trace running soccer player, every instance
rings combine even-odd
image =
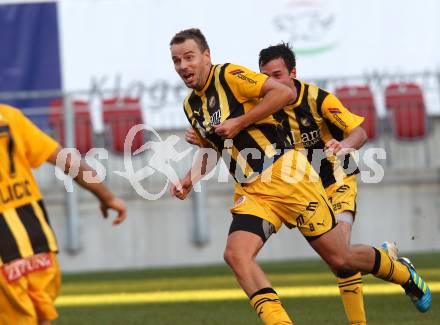
[[[225,260],[233,271],[240,285],[250,299],[251,304],[265,324],[293,324],[268,279],[256,262],[255,258],[267,239],[284,224],[290,228],[297,227],[316,251],[338,277],[345,278],[359,271],[372,274],[387,281],[402,285],[411,296],[418,310],[425,311],[432,305],[430,291],[411,265],[403,261],[393,261],[382,249],[364,245],[350,245],[344,240],[321,182],[306,157],[296,150],[292,150],[280,116],[277,112],[298,96],[296,90],[288,87],[263,74],[254,72],[244,67],[232,64],[212,64],[208,44],[199,29],[189,29],[177,33],[170,42],[172,60],[176,71],[191,91],[184,101],[184,112],[199,137],[217,152],[214,160],[205,151],[201,151],[186,176],[179,183],[172,186],[171,193],[180,199],[185,199],[194,185],[216,165],[218,157],[222,157],[237,183],[234,195],[235,203],[231,211],[233,217],[224,254]]]
[[[54,233],[50,225],[40,191],[31,171],[47,161],[55,165],[60,148],[59,144],[38,128],[17,109],[0,103],[0,155],[2,157],[0,166],[0,324],[31,324],[48,325],[58,316],[54,303],[60,289],[61,279],[56,253],[58,249]],[[102,214],[106,217],[108,209],[115,210],[117,215],[113,222],[115,226],[126,219],[126,206],[123,201],[113,196],[103,183],[88,183],[84,178],[86,173],[95,173],[95,171],[83,161],[77,162],[68,158],[65,166],[57,166],[68,172],[74,163],[79,163],[79,172],[75,180],[79,185],[93,193],[100,200]]]
[[[296,59],[293,51],[286,42],[260,50],[259,63],[260,71],[289,87],[296,89],[299,96],[283,109],[288,114],[288,123],[284,124],[296,149],[305,150],[309,161],[317,170],[332,206],[345,241],[349,244],[352,225],[356,211],[357,182],[356,178],[359,171],[349,151],[360,148],[367,139],[366,133],[360,126],[364,118],[351,113],[334,95],[316,86],[296,79]],[[337,279],[346,314],[350,324],[366,325],[366,318],[364,309],[362,281],[360,271],[347,277]],[[333,155],[326,156],[325,150]]]

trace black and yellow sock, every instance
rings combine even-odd
[[[410,277],[410,273],[406,266],[401,263],[397,261],[392,260],[384,250],[380,248],[374,248],[376,256],[375,257],[375,263],[373,269],[371,273],[376,277],[380,278],[386,281],[391,282],[398,284],[403,285],[407,283]]]
[[[252,306],[265,325],[293,325],[293,322],[288,315],[281,302],[276,292],[271,288],[263,288],[253,294],[250,298],[250,302]]]
[[[346,315],[348,319],[350,324],[362,325],[366,325],[366,317],[364,308],[363,293],[363,285],[360,271],[356,274],[346,277],[337,277],[338,284],[340,293],[343,303]]]

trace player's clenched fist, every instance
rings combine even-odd
[[[330,139],[325,145],[325,149],[331,154],[338,155],[344,155],[354,150],[354,149],[346,147],[343,141],[340,142],[335,139]]]
[[[202,146],[201,142],[199,138],[196,134],[195,130],[192,128],[188,128],[185,133],[185,139],[188,143],[199,146]]]
[[[216,125],[213,125],[216,134],[226,139],[231,139],[235,137],[243,128],[243,125],[240,118],[236,117],[238,118],[231,118],[224,121],[220,124]]]

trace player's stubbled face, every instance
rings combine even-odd
[[[292,78],[296,78],[296,72],[294,68],[290,73],[282,58],[278,58],[272,60],[268,62],[264,65],[260,67],[260,71],[265,74],[288,86],[291,86]]]
[[[211,63],[209,50],[201,51],[196,41],[189,39],[181,43],[171,45],[171,54],[175,69],[184,82],[187,87],[198,90],[203,87],[209,75]]]

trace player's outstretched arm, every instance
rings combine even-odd
[[[100,208],[104,217],[107,218],[109,209],[116,211],[118,215],[113,221],[113,226],[121,223],[127,218],[126,209],[126,205],[124,201],[114,196],[112,192],[105,186],[103,182],[87,182],[85,178],[85,172],[91,173],[95,178],[97,172],[91,167],[81,158],[73,155],[69,155],[64,159],[58,160],[66,163],[62,165],[57,164],[57,158],[61,151],[59,146],[52,154],[47,161],[63,170],[66,174],[71,169],[73,164],[76,164],[78,168],[78,174],[74,179],[80,186],[94,194],[100,200]]]
[[[183,179],[181,179],[179,184],[172,184],[170,191],[172,195],[182,200],[185,199],[192,189],[193,185],[199,181],[211,171],[216,165],[220,157],[218,153],[213,149],[208,148],[204,148],[199,150],[196,157],[190,170]]]
[[[218,125],[214,125],[213,127],[218,135],[231,140],[236,135],[242,130],[255,123],[271,115],[280,110],[291,101],[295,100],[297,96],[295,88],[291,88],[278,82],[272,78],[268,78],[265,82],[261,90],[260,95],[262,99],[255,107],[239,117],[227,119],[222,123]]]

